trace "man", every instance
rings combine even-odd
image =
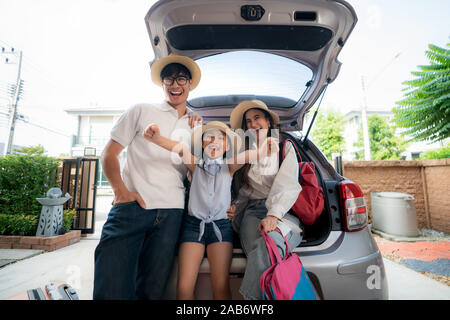
[[[186,103],[189,93],[198,85],[201,75],[198,65],[190,58],[172,54],[155,62],[151,69],[152,81],[163,88],[167,100],[159,105],[143,104],[135,105],[122,115],[111,131],[111,138],[104,150],[101,161],[104,172],[114,192],[114,202],[103,228],[100,241],[95,251],[94,299],[162,299],[172,267],[185,204],[185,191],[183,183],[188,169],[180,162],[173,161],[171,153],[145,140],[142,133],[149,123],[157,123],[163,135],[188,143],[194,122],[202,119],[198,116],[189,117]],[[118,155],[127,146],[126,160],[121,177]]]

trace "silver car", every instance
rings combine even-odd
[[[335,80],[341,65],[337,57],[357,22],[356,12],[347,2],[339,0],[271,0],[248,1],[230,0],[161,0],[152,6],[145,18],[146,24],[156,60],[173,52],[196,59],[202,71],[202,79],[199,86],[190,95],[188,106],[204,117],[205,121],[217,120],[228,122],[231,111],[241,100],[258,99],[263,101],[281,117],[281,137],[288,137],[296,141],[304,160],[314,162],[319,180],[323,187],[325,198],[325,209],[317,221],[311,226],[305,227],[303,241],[294,251],[301,259],[320,298],[325,299],[388,299],[387,281],[382,257],[367,225],[367,211],[362,192],[358,185],[338,174],[322,153],[307,137],[308,126],[304,126],[305,116],[327,86]],[[234,299],[242,299],[238,291],[246,265],[246,259],[236,234],[230,276]],[[206,257],[201,265],[195,295],[199,299],[212,299],[212,292],[209,277],[209,266]],[[165,296],[169,299],[175,298],[177,270],[176,264]]]

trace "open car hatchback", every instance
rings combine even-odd
[[[357,22],[356,12],[347,2],[339,0],[262,0],[258,1],[218,0],[162,0],[154,4],[145,17],[145,21],[156,60],[173,53],[193,58],[201,68],[202,78],[197,88],[189,95],[188,106],[203,117],[205,121],[220,120],[228,123],[231,110],[242,100],[257,99],[264,101],[280,118],[280,138],[289,138],[295,141],[304,160],[314,162],[318,179],[324,191],[325,209],[313,225],[305,227],[303,241],[294,251],[301,259],[320,299],[388,299],[387,281],[382,257],[367,225],[367,210],[362,192],[358,185],[338,174],[314,143],[301,135],[305,116],[327,86],[333,82],[338,75],[341,65],[337,58]],[[233,299],[242,299],[238,291],[246,267],[246,259],[236,234],[230,275]],[[212,292],[209,277],[209,265],[206,257],[201,265],[195,292],[197,299],[212,299]],[[167,299],[175,299],[177,268],[176,264],[166,292]]]

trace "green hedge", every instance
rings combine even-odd
[[[38,225],[38,216],[34,215],[14,214],[0,214],[0,234],[3,235],[33,236],[35,236]]]
[[[37,202],[35,198],[45,197],[48,190],[52,187],[57,187],[56,175],[59,161],[53,158],[45,156],[43,148],[39,146],[32,148],[24,148],[15,152],[14,154],[8,155],[0,158],[0,212],[4,214],[11,214],[40,215],[42,205]]]
[[[35,215],[13,214],[0,214],[0,235],[7,235],[30,236],[35,236],[37,229],[39,221],[39,216]],[[74,219],[74,209],[68,209],[63,211],[63,223],[64,231],[68,232],[72,227]]]

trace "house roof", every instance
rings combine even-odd
[[[393,116],[393,114],[391,111],[381,110],[368,110],[366,111],[367,115],[372,115],[389,116]],[[355,116],[360,116],[361,112],[361,110],[360,109],[356,109],[344,114],[345,118],[351,118]]]
[[[69,114],[74,115],[120,115],[126,111],[126,109],[125,108],[115,107],[88,107],[84,108],[74,108],[63,110]]]

